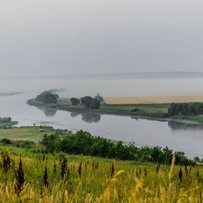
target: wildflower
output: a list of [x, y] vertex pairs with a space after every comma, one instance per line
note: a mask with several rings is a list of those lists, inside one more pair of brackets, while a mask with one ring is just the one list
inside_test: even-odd
[[16, 174], [16, 182], [15, 189], [18, 196], [19, 197], [23, 187], [24, 182], [25, 182], [24, 178], [24, 174], [22, 166], [22, 161], [20, 157], [20, 159], [19, 166], [17, 171]]

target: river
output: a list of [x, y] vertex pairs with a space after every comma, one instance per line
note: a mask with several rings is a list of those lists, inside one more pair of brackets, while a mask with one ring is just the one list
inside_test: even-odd
[[39, 109], [26, 104], [27, 100], [34, 97], [42, 91], [52, 89], [60, 89], [59, 93], [61, 97], [66, 97], [91, 95], [93, 96], [99, 93], [103, 96], [149, 96], [194, 95], [203, 96], [203, 77], [184, 77], [180, 78], [176, 77], [154, 78], [124, 78], [84, 77], [79, 77], [33, 78], [6, 78], [0, 79], [0, 116], [9, 116], [18, 121], [20, 126], [25, 125], [49, 125], [57, 128], [61, 128], [75, 131], [81, 129], [88, 131], [94, 135], [96, 135], [111, 139], [134, 142], [138, 145], [159, 146], [163, 147], [167, 146], [176, 151], [184, 151], [188, 156], [192, 157], [196, 156], [203, 157], [203, 127], [179, 125], [172, 123], [148, 120], [144, 119], [135, 119], [125, 116], [102, 115], [96, 114], [79, 114], [62, 111], [58, 111], [47, 109]]

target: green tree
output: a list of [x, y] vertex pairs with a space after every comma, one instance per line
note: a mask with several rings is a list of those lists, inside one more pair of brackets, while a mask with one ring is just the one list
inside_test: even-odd
[[80, 103], [80, 99], [75, 98], [71, 98], [70, 100], [72, 105], [79, 105]]
[[49, 91], [45, 91], [43, 92], [36, 97], [36, 100], [41, 102], [49, 104], [54, 103], [54, 104], [57, 103], [57, 99], [60, 97], [56, 94], [54, 94]]
[[85, 106], [86, 108], [91, 109], [99, 109], [100, 107], [100, 101], [98, 101], [98, 100], [93, 98], [89, 96], [84, 96], [86, 97], [82, 97], [81, 100], [81, 104]]

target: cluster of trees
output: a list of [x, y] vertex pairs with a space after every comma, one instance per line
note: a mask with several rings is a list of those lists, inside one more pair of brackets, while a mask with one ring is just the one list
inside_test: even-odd
[[[46, 152], [62, 152], [72, 154], [79, 154], [95, 156], [103, 157], [108, 158], [114, 158], [124, 160], [131, 160], [151, 162], [161, 163], [166, 164], [170, 164], [173, 156], [173, 151], [167, 148], [169, 147], [164, 148], [156, 147], [142, 147], [140, 148], [135, 146], [134, 143], [127, 144], [123, 144], [121, 141], [117, 142], [105, 139], [105, 138], [91, 136], [89, 132], [79, 131], [74, 134], [68, 133], [62, 136], [57, 132], [44, 135], [43, 139], [41, 142], [46, 148]], [[185, 165], [194, 164], [194, 162], [186, 158], [186, 156], [181, 152], [176, 153], [176, 164], [181, 164]]]
[[30, 149], [31, 148], [35, 146], [35, 143], [34, 142], [25, 140], [25, 141], [23, 140], [15, 141], [5, 138], [4, 138], [0, 140], [0, 145], [5, 145], [3, 146], [7, 145], [6, 146], [10, 145], [15, 147], [24, 148]]
[[15, 125], [19, 123], [16, 121], [11, 121], [13, 120], [9, 117], [0, 117], [0, 128], [2, 129], [6, 129], [10, 128]]
[[11, 122], [12, 121], [11, 117], [0, 117], [0, 123], [4, 123]]
[[103, 101], [103, 98], [98, 94], [95, 98], [88, 96], [83, 97], [79, 99], [77, 98], [71, 98], [70, 100], [72, 105], [80, 105], [80, 104], [85, 106], [88, 109], [99, 109], [102, 101]]
[[203, 103], [172, 103], [168, 109], [168, 113], [170, 116], [179, 115], [185, 115], [183, 116], [190, 115], [198, 115], [203, 114]]
[[46, 104], [56, 104], [59, 97], [59, 95], [57, 94], [55, 94], [50, 91], [45, 91], [43, 92], [36, 97], [36, 101], [42, 102]]

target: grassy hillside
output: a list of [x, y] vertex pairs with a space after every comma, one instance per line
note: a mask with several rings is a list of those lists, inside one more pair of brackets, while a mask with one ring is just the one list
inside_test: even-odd
[[[30, 202], [46, 202], [50, 203], [65, 202], [84, 202], [88, 203], [101, 202], [107, 203], [120, 202], [158, 202], [202, 202], [202, 181], [203, 169], [199, 167], [189, 168], [191, 167], [181, 167], [172, 165], [170, 166], [147, 164], [140, 164], [135, 162], [110, 160], [84, 156], [62, 155], [64, 154], [51, 155], [35, 154], [25, 150], [17, 148], [11, 148], [7, 149], [3, 147], [1, 151], [0, 184], [0, 190], [1, 202]], [[22, 164], [19, 168], [20, 156], [21, 155]]]

